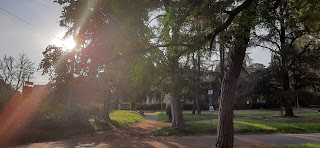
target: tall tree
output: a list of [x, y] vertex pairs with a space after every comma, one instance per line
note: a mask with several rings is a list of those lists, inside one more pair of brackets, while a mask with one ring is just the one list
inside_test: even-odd
[[[125, 65], [124, 63], [129, 63], [146, 54], [140, 50], [146, 48], [150, 45], [149, 39], [150, 35], [150, 30], [147, 26], [149, 12], [158, 4], [158, 1], [131, 1], [132, 5], [128, 5], [128, 0], [117, 0], [119, 1], [109, 0], [104, 1], [94, 0], [89, 1], [85, 0], [72, 1], [74, 0], [56, 0], [60, 5], [64, 5], [64, 9], [61, 17], [60, 26], [68, 28], [66, 36], [73, 35], [77, 42], [77, 46], [74, 50], [76, 59], [75, 60], [75, 74], [80, 75], [87, 76], [93, 79], [99, 79], [100, 82], [107, 82], [103, 85], [98, 85], [105, 89], [105, 94], [109, 94], [111, 89], [116, 89], [114, 88], [118, 83], [116, 74], [122, 72], [120, 67]], [[105, 96], [106, 102], [111, 98]], [[100, 75], [102, 77], [95, 77]]]
[[251, 6], [240, 15], [238, 22], [234, 23], [238, 25], [235, 27], [234, 42], [234, 47], [231, 54], [231, 60], [230, 64], [229, 69], [226, 73], [222, 82], [221, 91], [220, 101], [219, 105], [218, 128], [217, 127], [218, 133], [218, 137], [216, 145], [217, 147], [226, 148], [233, 147], [234, 136], [233, 119], [233, 111], [234, 97], [236, 89], [236, 85], [241, 71], [243, 62], [245, 57], [245, 53], [249, 43], [251, 29], [254, 27], [255, 23], [252, 19], [254, 16], [254, 8], [255, 7]]
[[[273, 7], [272, 12], [266, 9], [262, 9], [262, 11], [259, 11], [263, 22], [260, 29], [262, 28], [266, 29], [270, 33], [259, 35], [257, 35], [259, 39], [258, 41], [268, 45], [257, 45], [271, 50], [274, 54], [273, 58], [277, 58], [279, 61], [281, 71], [280, 75], [281, 75], [282, 88], [281, 92], [286, 92], [292, 90], [290, 76], [292, 72], [289, 67], [292, 60], [294, 61], [293, 57], [290, 57], [290, 54], [294, 49], [297, 39], [298, 39], [308, 34], [311, 35], [319, 30], [316, 26], [315, 28], [314, 25], [319, 23], [319, 18], [315, 17], [312, 17], [308, 14], [314, 14], [320, 12], [315, 8], [319, 6], [319, 1], [304, 1], [296, 0], [292, 1], [282, 0], [278, 0]], [[293, 102], [286, 95], [282, 95], [282, 102], [285, 108], [286, 112], [285, 116], [294, 117], [292, 106]], [[271, 4], [267, 2], [261, 5], [265, 4], [267, 8]], [[312, 10], [307, 13], [305, 9]]]

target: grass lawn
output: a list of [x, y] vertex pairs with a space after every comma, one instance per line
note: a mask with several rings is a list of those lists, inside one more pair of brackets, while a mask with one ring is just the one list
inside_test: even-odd
[[[239, 134], [261, 134], [284, 133], [316, 133], [320, 132], [320, 114], [317, 110], [307, 109], [303, 109], [298, 113], [297, 111], [296, 114], [300, 118], [286, 118], [280, 117], [280, 111], [256, 110], [235, 110], [234, 112], [235, 116], [234, 121], [235, 132]], [[157, 135], [161, 135], [165, 136], [172, 135], [182, 135], [205, 134], [212, 134], [216, 133], [217, 121], [217, 112], [214, 112], [212, 116], [209, 112], [202, 112], [202, 116], [192, 115], [190, 111], [183, 111], [184, 118], [187, 126], [184, 130], [175, 130], [170, 127], [166, 127], [159, 129], [152, 134]], [[155, 112], [158, 116], [160, 121], [168, 122], [165, 113]], [[211, 115], [213, 118], [213, 122], [211, 125]]]
[[268, 148], [319, 148], [320, 146], [320, 144], [303, 144], [301, 145], [289, 145], [279, 146], [275, 146], [265, 147]]
[[116, 123], [122, 127], [129, 126], [133, 125], [144, 120], [144, 118], [141, 114], [136, 111], [119, 110], [116, 110], [111, 113], [110, 114], [110, 119], [114, 122]]

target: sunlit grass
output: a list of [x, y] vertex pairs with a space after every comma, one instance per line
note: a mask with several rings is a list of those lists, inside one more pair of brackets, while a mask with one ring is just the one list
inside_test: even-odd
[[278, 146], [274, 146], [264, 147], [267, 148], [320, 148], [320, 144], [303, 144], [299, 145], [290, 145]]
[[[271, 126], [255, 123], [243, 121], [234, 121], [236, 130], [236, 132], [242, 133], [251, 132], [251, 133], [254, 132], [258, 131], [261, 132], [272, 132], [277, 130], [277, 128]], [[252, 130], [253, 129], [255, 130]]]
[[117, 110], [116, 110], [111, 113], [110, 114], [110, 118], [114, 123], [115, 121], [118, 125], [122, 127], [127, 126], [133, 125], [144, 120], [144, 117], [139, 114], [138, 112], [134, 111]]
[[[279, 111], [255, 110], [236, 110], [234, 114], [239, 115], [234, 117], [234, 127], [235, 133], [240, 134], [261, 134], [284, 133], [315, 133], [320, 132], [320, 114], [314, 110], [310, 110], [301, 110], [301, 112], [296, 114], [301, 118], [285, 118], [279, 117], [280, 113]], [[186, 124], [186, 128], [182, 130], [178, 130], [167, 127], [158, 130], [153, 133], [155, 135], [162, 135], [166, 136], [171, 135], [183, 135], [206, 134], [216, 134], [217, 129], [217, 112], [214, 112], [212, 116], [213, 118], [213, 122], [211, 125], [211, 116], [210, 112], [202, 112], [202, 116], [192, 115], [190, 111], [184, 111], [183, 113]], [[166, 114], [158, 112], [156, 113], [158, 116], [160, 121], [168, 122]]]

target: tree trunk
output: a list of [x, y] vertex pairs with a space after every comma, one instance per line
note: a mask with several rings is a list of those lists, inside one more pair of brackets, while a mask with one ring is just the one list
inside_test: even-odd
[[201, 70], [200, 68], [201, 64], [201, 60], [200, 53], [198, 53], [197, 56], [198, 60], [197, 58], [197, 115], [201, 115], [201, 97], [200, 99], [201, 95], [201, 93], [200, 89], [201, 91], [200, 80]]
[[225, 61], [225, 51], [224, 47], [223, 43], [224, 45], [222, 37], [220, 34], [220, 45], [219, 49], [220, 55], [220, 66], [219, 64], [220, 68], [220, 77], [222, 82], [224, 75], [224, 71], [225, 67], [224, 69]]
[[195, 114], [196, 108], [196, 99], [193, 100], [192, 114]]
[[197, 99], [197, 115], [201, 115], [201, 103], [200, 96], [198, 96]]
[[172, 97], [171, 100], [171, 104], [172, 122], [172, 127], [175, 128], [180, 129], [184, 128], [184, 121], [182, 111], [182, 107], [180, 99], [181, 99], [181, 95], [180, 90], [181, 92], [181, 86], [179, 78], [179, 63], [177, 58], [172, 58], [170, 63], [173, 65], [170, 65], [171, 68], [172, 84], [173, 87], [171, 93]]
[[[285, 22], [283, 16], [284, 18], [284, 13], [286, 6], [287, 8], [287, 3], [288, 2], [284, 1], [280, 10], [281, 12], [282, 17], [280, 20], [280, 39], [281, 47], [280, 51], [281, 59], [281, 65], [282, 79], [283, 87], [284, 91], [289, 91], [290, 89], [290, 82], [288, 69], [287, 65], [288, 61], [288, 45], [286, 42]], [[295, 116], [293, 113], [292, 103], [290, 97], [285, 96], [283, 98], [285, 110], [286, 112], [284, 116], [290, 117], [294, 117]]]
[[[292, 102], [290, 97], [285, 95], [282, 101], [283, 101], [282, 105], [283, 103], [285, 110], [285, 115], [283, 116], [290, 117], [295, 117], [294, 112], [293, 114]], [[282, 66], [283, 74], [283, 87], [285, 92], [290, 90], [289, 75], [287, 69], [287, 68]], [[285, 57], [284, 59], [286, 59]], [[284, 64], [283, 62], [282, 64]]]
[[185, 126], [183, 118], [181, 102], [180, 101], [180, 97], [179, 99], [178, 95], [173, 95], [173, 98], [171, 98], [171, 105], [172, 121], [172, 127], [174, 128], [181, 129]]
[[216, 147], [221, 148], [233, 148], [234, 138], [233, 115], [234, 101], [236, 86], [238, 79], [239, 78], [245, 55], [246, 50], [249, 40], [249, 35], [250, 29], [247, 28], [245, 34], [239, 35], [235, 38], [238, 40], [235, 51], [232, 55], [231, 59], [230, 68], [226, 73], [222, 82], [221, 90], [221, 94], [219, 104], [218, 124], [217, 131], [218, 135], [216, 145]]
[[130, 107], [131, 105], [131, 110], [136, 110], [135, 104], [135, 100], [134, 99], [130, 99], [130, 105], [131, 103]]
[[106, 91], [106, 92], [105, 96], [106, 94], [104, 101], [104, 119], [107, 124], [110, 120], [109, 113], [110, 107], [109, 109], [110, 103], [110, 99], [111, 93], [109, 87]]
[[288, 117], [295, 117], [295, 116], [293, 112], [293, 108], [291, 102], [292, 101], [288, 102], [284, 104], [285, 110], [285, 115], [283, 116]]

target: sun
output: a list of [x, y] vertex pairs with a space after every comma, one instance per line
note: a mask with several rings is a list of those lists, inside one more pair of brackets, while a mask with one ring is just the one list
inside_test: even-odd
[[65, 34], [65, 32], [61, 32], [55, 36], [57, 37], [53, 39], [51, 43], [51, 44], [55, 45], [59, 47], [62, 47], [62, 50], [66, 52], [69, 52], [75, 48], [77, 44], [73, 37], [71, 36], [70, 36], [66, 38], [64, 38]]
[[63, 50], [68, 51], [70, 51], [76, 47], [76, 43], [74, 39], [71, 37], [67, 38], [62, 41], [62, 44]]

